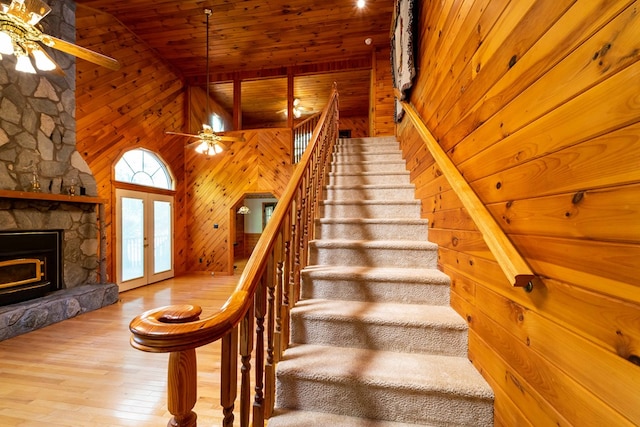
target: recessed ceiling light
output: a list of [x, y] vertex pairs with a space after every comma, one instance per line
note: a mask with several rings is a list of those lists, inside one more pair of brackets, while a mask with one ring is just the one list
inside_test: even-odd
[[357, 7], [360, 8], [364, 8], [365, 6], [365, 0], [357, 0]]

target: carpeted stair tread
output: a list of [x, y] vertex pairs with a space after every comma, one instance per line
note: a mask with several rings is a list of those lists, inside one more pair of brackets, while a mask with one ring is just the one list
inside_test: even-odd
[[405, 184], [399, 183], [394, 183], [388, 184], [382, 183], [384, 184], [357, 184], [335, 185], [327, 185], [325, 188], [328, 190], [356, 190], [379, 189], [410, 189], [415, 190], [415, 186], [409, 183]]
[[375, 200], [368, 200], [365, 199], [361, 200], [325, 200], [319, 203], [322, 205], [328, 206], [329, 205], [401, 205], [416, 206], [420, 206], [421, 202], [418, 200], [393, 201]]
[[316, 239], [343, 239], [345, 238], [357, 240], [372, 239], [395, 240], [427, 239], [429, 230], [429, 221], [426, 219], [418, 219], [408, 218], [404, 219], [388, 218], [324, 218], [315, 220]]
[[403, 159], [395, 160], [378, 159], [374, 161], [357, 159], [352, 159], [345, 161], [333, 161], [331, 165], [331, 169], [334, 173], [347, 172], [375, 172], [379, 173], [388, 172], [402, 172], [406, 171], [406, 164]]
[[309, 242], [317, 249], [344, 248], [380, 249], [405, 250], [417, 250], [432, 251], [438, 249], [438, 245], [429, 241], [419, 240], [361, 240], [339, 239], [320, 239]]
[[[318, 205], [323, 209], [340, 214], [347, 218], [353, 217], [353, 212], [361, 215], [356, 217], [362, 218], [364, 213], [370, 212], [372, 216], [365, 216], [365, 218], [388, 218], [392, 217], [398, 219], [410, 218], [412, 219], [419, 218], [421, 204], [420, 200], [365, 200], [324, 200]], [[342, 216], [331, 215], [326, 217], [334, 218]]]
[[327, 265], [309, 265], [301, 273], [306, 274], [327, 279], [336, 279], [336, 280], [348, 278], [370, 282], [381, 281], [398, 281], [433, 285], [450, 286], [450, 280], [448, 276], [439, 270], [426, 268], [412, 268], [412, 269], [388, 267], [378, 267]]
[[372, 144], [346, 145], [340, 145], [336, 146], [335, 153], [367, 153], [379, 151], [399, 151], [399, 144], [396, 142], [384, 142], [386, 143]]
[[394, 160], [399, 161], [403, 160], [401, 150], [382, 150], [378, 151], [372, 151], [364, 153], [348, 152], [341, 153], [340, 151], [333, 154], [332, 161], [335, 162], [371, 161]]
[[315, 221], [322, 224], [327, 224], [346, 223], [366, 225], [370, 224], [391, 225], [428, 225], [429, 223], [428, 219], [418, 218], [320, 218]]
[[400, 176], [405, 177], [405, 176], [409, 177], [410, 175], [409, 171], [403, 170], [405, 171], [389, 172], [382, 172], [384, 173], [374, 171], [370, 172], [330, 172], [329, 175], [330, 178], [334, 177], [345, 176], [356, 176], [360, 177], [365, 176], [378, 176], [383, 175], [386, 177]]
[[425, 354], [403, 353], [387, 351], [302, 344], [294, 344], [285, 351], [283, 358], [277, 365], [278, 376], [294, 376], [319, 381], [355, 382], [373, 387], [396, 388], [406, 390], [419, 391], [423, 393], [440, 392], [475, 399], [492, 399], [493, 393], [479, 373], [467, 358]]
[[331, 173], [335, 173], [337, 172], [333, 169], [337, 166], [361, 166], [366, 165], [370, 166], [385, 165], [391, 165], [398, 166], [400, 171], [406, 171], [406, 162], [403, 160], [378, 160], [374, 161], [368, 160], [363, 160], [351, 159], [353, 160], [340, 161], [332, 160], [331, 165]]
[[357, 318], [362, 322], [366, 322], [402, 326], [417, 326], [430, 327], [437, 326], [450, 329], [461, 330], [467, 330], [467, 323], [450, 306], [429, 306], [399, 303], [384, 303], [352, 301], [346, 304], [337, 302], [333, 300], [313, 299], [300, 301], [292, 310], [292, 315], [303, 317], [310, 320], [314, 319], [333, 319], [340, 320]]
[[283, 358], [277, 366], [276, 407], [327, 412], [362, 417], [420, 424], [436, 423], [443, 426], [486, 426], [492, 424], [493, 412], [493, 392], [481, 376], [466, 358], [425, 354], [415, 354], [317, 345], [295, 344], [285, 351]]
[[388, 421], [367, 419], [328, 413], [297, 410], [291, 410], [277, 409], [275, 413], [278, 416], [269, 420], [268, 427], [437, 427], [434, 425], [401, 423]]
[[415, 186], [409, 183], [381, 183], [379, 184], [360, 184], [338, 185], [329, 185], [325, 187], [326, 200], [352, 200], [356, 199], [365, 200], [414, 200]]
[[408, 219], [420, 218], [421, 202], [416, 200], [358, 200], [354, 201], [344, 200], [325, 200], [319, 204], [321, 216], [327, 218], [385, 218]]
[[351, 301], [347, 302], [332, 300], [313, 299], [299, 302], [291, 312], [291, 341], [300, 344], [316, 344], [415, 353], [428, 353], [462, 357], [466, 357], [468, 349], [467, 336], [468, 326], [458, 313], [448, 306], [430, 306], [389, 302], [385, 303]]
[[317, 265], [307, 267], [300, 273], [303, 281], [301, 298], [305, 299], [318, 298], [351, 301], [371, 301], [408, 302], [435, 305], [449, 305], [449, 289], [450, 281], [449, 277], [437, 269], [415, 268], [377, 267]]

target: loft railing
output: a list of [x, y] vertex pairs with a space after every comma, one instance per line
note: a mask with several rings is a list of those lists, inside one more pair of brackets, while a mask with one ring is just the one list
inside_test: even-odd
[[536, 276], [492, 216], [484, 204], [479, 198], [430, 132], [413, 106], [405, 102], [402, 102], [403, 109], [408, 116], [444, 175], [454, 190], [481, 233], [487, 245], [506, 276], [515, 287], [523, 287], [528, 291], [532, 290]]
[[[300, 270], [306, 266], [308, 241], [312, 239], [322, 191], [328, 175], [332, 150], [338, 135], [338, 95], [335, 84], [330, 99], [319, 119], [309, 144], [250, 257], [233, 293], [217, 313], [201, 319], [201, 307], [194, 305], [175, 305], [150, 310], [133, 319], [130, 325], [132, 346], [145, 352], [170, 353], [168, 371], [168, 410], [174, 416], [168, 423], [174, 427], [195, 427], [197, 416], [193, 410], [197, 399], [197, 381], [196, 348], [221, 340], [221, 402], [224, 426], [233, 426], [238, 381], [240, 384], [240, 398], [239, 420], [240, 426], [264, 426], [265, 419], [269, 418], [275, 402], [275, 367], [288, 343], [289, 329], [289, 310], [299, 298]], [[251, 363], [252, 355], [254, 359], [253, 377], [254, 399], [251, 403], [252, 368]]]
[[312, 138], [314, 129], [319, 121], [322, 113], [315, 113], [293, 127], [293, 148], [292, 152], [293, 158], [293, 164], [296, 164], [300, 161], [305, 150]]

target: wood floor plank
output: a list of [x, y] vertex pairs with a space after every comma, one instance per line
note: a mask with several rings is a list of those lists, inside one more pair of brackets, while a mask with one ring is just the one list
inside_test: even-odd
[[[171, 417], [167, 409], [166, 382], [168, 355], [140, 352], [129, 345], [130, 333], [128, 327], [130, 321], [145, 310], [171, 304], [194, 303], [202, 306], [204, 315], [211, 313], [223, 304], [236, 284], [243, 268], [238, 268], [234, 276], [196, 274], [183, 276], [122, 293], [117, 304], [19, 336], [0, 342], [0, 425], [9, 427], [56, 426], [91, 427], [112, 426], [133, 426], [140, 427], [165, 425]], [[198, 366], [198, 398], [195, 408], [200, 425], [221, 425], [222, 411], [219, 404], [220, 375], [219, 344], [215, 343], [197, 350]]]

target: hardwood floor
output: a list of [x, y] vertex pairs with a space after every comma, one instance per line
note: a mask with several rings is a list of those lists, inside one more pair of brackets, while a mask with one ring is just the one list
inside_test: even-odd
[[[195, 303], [202, 306], [204, 316], [222, 305], [234, 287], [245, 263], [239, 260], [235, 276], [213, 276], [203, 274], [184, 276], [121, 293], [119, 301], [114, 305], [67, 320], [36, 331], [0, 342], [0, 426], [165, 426], [171, 417], [166, 408], [166, 381], [168, 354], [155, 354], [138, 351], [130, 346], [128, 325], [131, 319], [146, 310], [165, 305], [184, 303]], [[219, 403], [219, 344], [215, 343], [198, 350], [198, 400], [195, 408], [200, 426], [220, 425], [222, 414]]]

